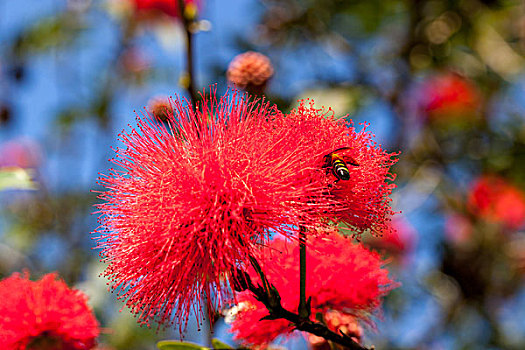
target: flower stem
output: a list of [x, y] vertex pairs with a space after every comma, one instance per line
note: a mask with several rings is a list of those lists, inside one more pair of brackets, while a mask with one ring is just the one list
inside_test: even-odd
[[252, 266], [255, 270], [260, 278], [261, 279], [262, 287], [267, 293], [268, 296], [270, 296], [269, 292], [270, 290], [270, 284], [263, 272], [261, 267], [256, 259], [252, 256], [250, 256], [250, 261]]
[[192, 104], [195, 105], [196, 99], [196, 91], [194, 85], [195, 78], [194, 69], [194, 62], [193, 39], [193, 35], [191, 27], [194, 22], [194, 18], [188, 18], [185, 13], [185, 5], [184, 0], [174, 0], [178, 2], [179, 10], [183, 25], [185, 33], [186, 39], [186, 57], [187, 71], [186, 80], [184, 85], [190, 97]]
[[299, 233], [299, 239], [300, 261], [300, 298], [298, 310], [299, 317], [302, 319], [308, 319], [310, 315], [310, 309], [308, 304], [310, 304], [306, 302], [306, 249], [306, 228], [301, 227]]

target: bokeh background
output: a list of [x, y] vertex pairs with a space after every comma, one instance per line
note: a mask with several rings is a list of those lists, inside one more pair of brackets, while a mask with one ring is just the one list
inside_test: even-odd
[[[368, 122], [379, 143], [392, 152], [402, 151], [394, 171], [397, 176], [392, 205], [400, 214], [393, 222], [398, 234], [380, 239], [364, 237], [364, 242], [385, 254], [392, 276], [403, 284], [385, 299], [383, 315], [377, 318], [377, 329], [367, 329], [364, 342], [380, 349], [525, 349], [525, 112], [525, 6], [522, 1], [498, 0], [278, 0], [203, 0], [198, 3], [197, 21], [194, 27], [195, 87], [200, 90], [216, 83], [219, 93], [228, 90], [226, 71], [234, 56], [250, 50], [265, 54], [272, 62], [274, 73], [263, 94], [287, 113], [302, 98], [313, 98], [318, 106], [331, 107], [339, 117], [353, 119], [355, 124]], [[155, 341], [177, 337], [177, 331], [141, 328], [107, 289], [106, 281], [98, 275], [104, 270], [89, 234], [97, 226], [95, 211], [98, 172], [107, 173], [118, 133], [134, 122], [136, 113], [144, 113], [149, 101], [156, 96], [186, 96], [186, 43], [181, 19], [159, 13], [143, 18], [132, 13], [124, 0], [0, 0], [0, 278], [28, 268], [33, 278], [54, 270], [68, 283], [87, 292], [104, 331], [100, 339], [102, 349], [155, 349]], [[210, 336], [207, 325], [190, 324], [186, 339], [204, 344]], [[218, 320], [213, 336], [233, 344], [223, 319]], [[285, 346], [304, 349], [305, 342], [299, 339]]]

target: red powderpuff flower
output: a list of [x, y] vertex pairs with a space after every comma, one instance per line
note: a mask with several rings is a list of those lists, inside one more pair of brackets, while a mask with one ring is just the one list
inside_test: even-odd
[[[378, 310], [383, 296], [398, 285], [388, 277], [388, 271], [382, 268], [383, 262], [378, 254], [368, 250], [360, 244], [355, 244], [333, 231], [327, 235], [321, 234], [308, 238], [307, 261], [306, 297], [311, 297], [312, 314], [310, 319], [315, 320], [317, 314], [326, 315], [331, 311], [335, 310], [354, 317], [359, 320], [370, 323], [370, 315]], [[289, 310], [296, 311], [299, 305], [299, 249], [297, 244], [281, 239], [274, 239], [262, 253], [259, 261], [267, 278], [279, 291], [283, 307]], [[293, 325], [284, 319], [259, 321], [269, 313], [264, 305], [255, 299], [251, 292], [245, 291], [236, 296], [240, 306], [232, 324], [231, 332], [235, 334], [235, 338], [246, 344], [264, 347], [280, 335], [286, 335], [293, 331]], [[253, 281], [259, 281], [257, 274], [253, 269], [247, 271]]]
[[490, 221], [501, 223], [511, 229], [518, 229], [525, 223], [525, 194], [519, 189], [509, 183], [505, 179], [495, 176], [485, 175], [477, 179], [474, 183], [468, 196], [468, 207], [472, 213]]
[[[329, 199], [333, 205], [328, 212], [319, 208], [320, 215], [335, 221], [341, 221], [351, 226], [353, 230], [357, 234], [369, 229], [375, 234], [391, 231], [390, 218], [394, 213], [390, 207], [390, 200], [389, 196], [395, 186], [392, 182], [395, 176], [389, 172], [390, 167], [396, 162], [394, 158], [397, 154], [387, 152], [372, 140], [373, 136], [370, 132], [366, 131], [366, 126], [359, 132], [354, 128], [352, 122], [335, 118], [332, 110], [314, 109], [314, 101], [301, 101], [299, 107], [283, 118], [274, 121], [269, 127], [281, 130], [287, 130], [286, 139], [291, 148], [307, 148], [312, 155], [307, 158], [294, 160], [307, 169], [315, 168], [324, 170], [324, 174], [318, 186], [325, 188], [323, 202]], [[345, 164], [347, 178], [341, 176], [336, 173], [340, 168], [341, 161]], [[316, 201], [312, 199], [309, 203], [312, 207]]]
[[436, 76], [425, 81], [421, 89], [422, 99], [421, 103], [424, 111], [431, 119], [440, 119], [443, 117], [473, 116], [478, 109], [481, 99], [479, 92], [471, 82], [456, 74], [452, 73]]
[[[180, 0], [130, 0], [134, 4], [136, 12], [146, 12], [157, 11], [165, 14], [172, 17], [180, 17], [180, 14], [178, 2]], [[199, 1], [195, 0], [184, 0], [184, 4], [186, 7], [189, 6], [194, 8], [198, 7]]]
[[95, 339], [99, 334], [99, 327], [91, 309], [87, 304], [87, 298], [82, 292], [70, 288], [61, 280], [57, 280], [57, 274], [47, 274], [38, 281], [30, 281], [27, 273], [23, 275], [15, 273], [0, 282], [0, 348], [7, 350], [23, 350], [27, 349], [42, 350], [82, 350], [95, 348], [96, 343]]
[[312, 197], [319, 197], [314, 210], [329, 210], [329, 199], [320, 196], [325, 187], [320, 187], [322, 172], [305, 169], [296, 159], [310, 159], [313, 153], [308, 147], [300, 148], [292, 146], [279, 130], [267, 127], [272, 120], [283, 119], [282, 115], [268, 105], [249, 102], [235, 94], [217, 99], [214, 94], [203, 96], [204, 100], [195, 110], [178, 100], [173, 102], [174, 115], [168, 114], [168, 127], [151, 119], [137, 118], [139, 128], [119, 135], [126, 148], [118, 150], [114, 162], [124, 170], [111, 170], [109, 175], [99, 180], [108, 190], [99, 197], [106, 202], [98, 206], [102, 214], [98, 240], [103, 259], [110, 264], [104, 273], [111, 281], [112, 287], [136, 314], [143, 324], [155, 319], [158, 323], [178, 322], [181, 329], [186, 325], [190, 312], [195, 312], [197, 318], [204, 317], [202, 307], [205, 303], [210, 311], [231, 299], [225, 281], [235, 277], [239, 263], [255, 253], [268, 239], [270, 231], [292, 236], [295, 226], [311, 227], [318, 224], [317, 214], [303, 201]]

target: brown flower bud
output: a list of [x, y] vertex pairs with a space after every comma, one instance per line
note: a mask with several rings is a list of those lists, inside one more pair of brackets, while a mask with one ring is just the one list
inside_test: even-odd
[[168, 97], [164, 96], [158, 96], [151, 99], [148, 103], [148, 111], [156, 118], [161, 121], [166, 121], [169, 119], [169, 115], [173, 113], [173, 107], [172, 107]]

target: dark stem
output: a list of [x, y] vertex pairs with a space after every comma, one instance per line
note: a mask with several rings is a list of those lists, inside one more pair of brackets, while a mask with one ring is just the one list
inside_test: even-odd
[[282, 318], [287, 320], [294, 324], [295, 329], [313, 334], [352, 350], [370, 350], [355, 342], [353, 339], [342, 332], [338, 334], [332, 331], [325, 325], [319, 322], [312, 321], [308, 318], [302, 318], [300, 315], [287, 310], [282, 306], [280, 296], [276, 288], [267, 279], [261, 267], [255, 258], [250, 256], [250, 261], [252, 266], [260, 277], [262, 285], [255, 286], [252, 282], [248, 274], [239, 269], [237, 272], [245, 287], [253, 293], [256, 299], [264, 304], [270, 314], [261, 320], [273, 320]]
[[182, 20], [186, 38], [186, 53], [187, 75], [185, 85], [185, 87], [190, 97], [192, 104], [195, 105], [196, 101], [196, 91], [194, 85], [195, 78], [194, 69], [193, 37], [192, 29], [192, 25], [194, 22], [194, 18], [188, 18], [185, 13], [185, 7], [184, 0], [175, 0], [178, 4], [180, 15]]
[[306, 301], [306, 292], [305, 294], [306, 285], [306, 229], [303, 227], [300, 228], [299, 237], [300, 263], [300, 298], [298, 312], [300, 318], [304, 319], [308, 319], [310, 315], [310, 310], [309, 306]]
[[[258, 262], [254, 257], [250, 256], [250, 261], [252, 266], [255, 270], [260, 278], [262, 283], [262, 287], [267, 293], [269, 295], [270, 288], [270, 284], [265, 275], [261, 267]], [[251, 280], [249, 280], [249, 287], [252, 287]]]

